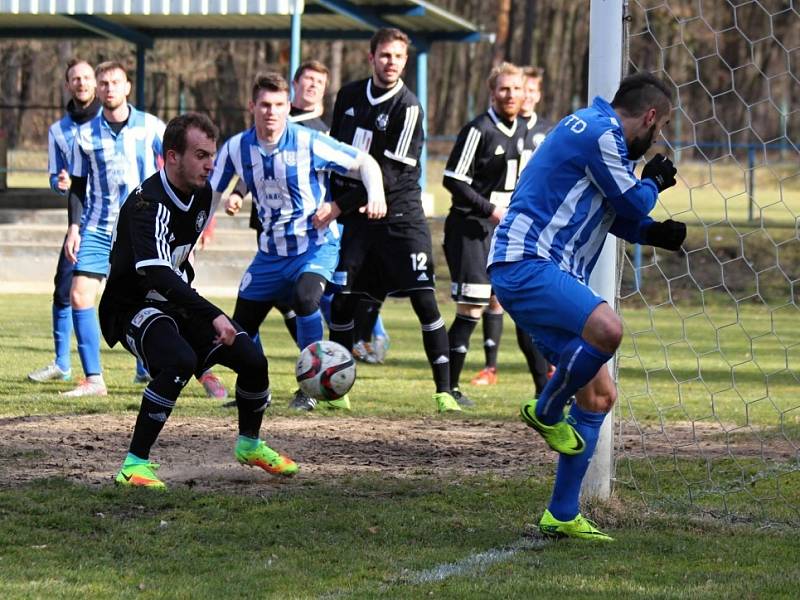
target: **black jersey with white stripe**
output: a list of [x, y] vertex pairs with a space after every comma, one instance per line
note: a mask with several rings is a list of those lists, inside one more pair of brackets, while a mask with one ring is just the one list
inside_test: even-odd
[[451, 211], [478, 218], [488, 218], [496, 207], [506, 209], [519, 175], [527, 131], [523, 119], [515, 119], [511, 122], [503, 121], [491, 107], [487, 111], [474, 119], [462, 128], [449, 157], [444, 173], [443, 184], [451, 192], [452, 202]]
[[330, 125], [325, 121], [320, 113], [317, 110], [307, 111], [291, 105], [289, 119], [290, 121], [317, 131], [328, 133], [330, 129]]
[[[370, 154], [379, 164], [382, 170], [387, 209], [386, 221], [424, 219], [421, 198], [419, 159], [424, 141], [423, 123], [423, 110], [417, 98], [401, 80], [389, 90], [377, 88], [370, 79], [350, 83], [342, 87], [336, 97], [330, 134], [335, 138]], [[339, 176], [331, 178], [331, 189], [333, 198], [344, 212], [366, 203], [366, 192], [361, 182]]]
[[147, 302], [158, 303], [164, 302], [184, 309], [189, 317], [214, 318], [221, 312], [191, 289], [190, 284], [194, 276], [190, 261], [190, 254], [210, 217], [212, 198], [212, 192], [209, 184], [188, 198], [177, 190], [167, 181], [165, 171], [161, 170], [148, 178], [130, 194], [120, 211], [114, 232], [108, 279], [101, 303], [100, 319], [104, 335], [110, 344], [108, 332], [118, 331], [113, 325], [114, 317]]
[[527, 132], [521, 165], [523, 169], [530, 158], [542, 142], [555, 123], [539, 116], [535, 111], [530, 117], [522, 118]]

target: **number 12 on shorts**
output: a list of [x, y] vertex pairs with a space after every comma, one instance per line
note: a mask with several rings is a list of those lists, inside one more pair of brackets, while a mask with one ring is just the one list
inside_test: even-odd
[[428, 258], [426, 252], [420, 252], [418, 253], [411, 253], [410, 256], [412, 264], [412, 271], [425, 271], [427, 267], [427, 262]]

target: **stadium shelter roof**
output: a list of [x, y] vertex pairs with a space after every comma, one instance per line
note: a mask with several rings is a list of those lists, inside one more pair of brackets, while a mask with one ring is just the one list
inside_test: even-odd
[[380, 27], [397, 27], [409, 35], [416, 50], [417, 95], [423, 107], [427, 108], [427, 55], [431, 43], [439, 41], [464, 42], [490, 41], [494, 37], [483, 32], [474, 24], [424, 0], [0, 0], [0, 38], [57, 38], [66, 39], [100, 37], [123, 40], [135, 45], [137, 50], [136, 101], [144, 97], [145, 70], [145, 53], [159, 39], [291, 39], [289, 74], [293, 74], [300, 62], [301, 39], [359, 40], [368, 39]]

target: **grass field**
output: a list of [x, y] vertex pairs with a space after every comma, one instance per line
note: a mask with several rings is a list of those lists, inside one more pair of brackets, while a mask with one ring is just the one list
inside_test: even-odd
[[[104, 351], [104, 367], [112, 392], [107, 398], [65, 401], [56, 394], [68, 384], [26, 384], [24, 374], [51, 359], [48, 296], [0, 296], [4, 324], [0, 338], [0, 597], [277, 598], [529, 598], [533, 597], [666, 598], [795, 598], [800, 581], [798, 527], [797, 408], [792, 403], [792, 350], [798, 342], [791, 315], [775, 317], [782, 346], [747, 343], [768, 327], [757, 310], [742, 307], [736, 324], [751, 336], [721, 336], [690, 321], [683, 325], [666, 311], [638, 307], [623, 311], [627, 336], [620, 354], [620, 462], [613, 500], [584, 508], [617, 538], [616, 544], [600, 547], [573, 542], [545, 542], [532, 529], [548, 498], [554, 457], [516, 418], [516, 407], [532, 388], [507, 322], [499, 386], [468, 389], [479, 407], [460, 416], [435, 416], [428, 370], [421, 351], [419, 328], [406, 302], [388, 302], [384, 314], [393, 342], [386, 367], [360, 366], [352, 414], [292, 415], [285, 406], [293, 387], [292, 367], [296, 352], [276, 315], [261, 330], [270, 363], [274, 403], [265, 420], [265, 436], [300, 462], [302, 471], [294, 481], [274, 481], [233, 464], [231, 452], [236, 417], [204, 397], [196, 381], [187, 387], [153, 454], [171, 488], [167, 493], [116, 490], [109, 481], [125, 451], [141, 391], [131, 383], [133, 358], [118, 349]], [[465, 375], [480, 367], [481, 355], [476, 337]], [[764, 375], [784, 372], [786, 377], [765, 389]], [[708, 319], [724, 323], [731, 315], [718, 308]], [[446, 322], [453, 316], [450, 303], [442, 305]], [[219, 299], [220, 306], [231, 309], [232, 299]], [[233, 374], [220, 370], [229, 385]]]

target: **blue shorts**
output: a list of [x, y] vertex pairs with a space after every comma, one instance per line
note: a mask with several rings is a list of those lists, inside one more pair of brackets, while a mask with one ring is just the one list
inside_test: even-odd
[[549, 260], [543, 259], [526, 259], [521, 261], [495, 264], [489, 267], [490, 280], [497, 298], [516, 324], [531, 336], [548, 361], [556, 366], [565, 344], [581, 334], [589, 316], [604, 300], [587, 286]]
[[259, 250], [241, 279], [239, 290], [239, 298], [255, 301], [290, 302], [295, 284], [301, 275], [308, 272], [320, 275], [328, 281], [332, 281], [333, 273], [338, 263], [339, 253], [339, 243], [335, 241], [312, 247], [304, 253], [296, 256], [285, 256], [271, 255]]
[[112, 244], [112, 234], [102, 232], [85, 230], [81, 232], [81, 238], [80, 247], [77, 256], [77, 262], [74, 268], [74, 272], [79, 272], [99, 275], [105, 278], [108, 274], [109, 268], [109, 261]]

